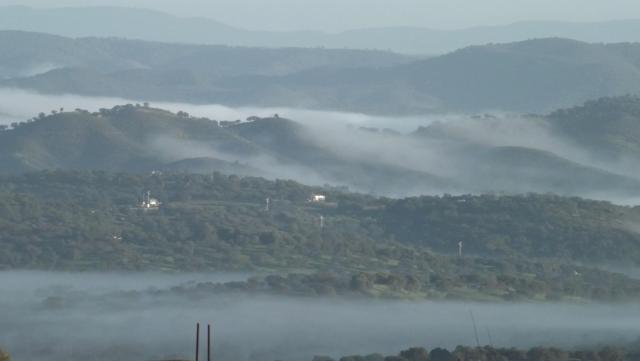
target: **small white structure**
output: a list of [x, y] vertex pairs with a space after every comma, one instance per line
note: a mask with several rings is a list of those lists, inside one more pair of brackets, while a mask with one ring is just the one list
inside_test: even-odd
[[150, 192], [151, 191], [147, 191], [143, 200], [140, 206], [144, 209], [158, 209], [162, 203], [157, 200], [158, 199], [152, 198], [151, 199]]
[[313, 203], [318, 203], [325, 202], [326, 200], [326, 196], [324, 195], [318, 194], [314, 194], [310, 197], [309, 201]]

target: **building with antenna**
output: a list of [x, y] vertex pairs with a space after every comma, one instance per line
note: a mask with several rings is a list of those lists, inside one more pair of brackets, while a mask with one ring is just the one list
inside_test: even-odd
[[152, 210], [159, 209], [162, 203], [157, 199], [151, 197], [151, 193], [152, 192], [148, 191], [144, 194], [142, 202], [140, 204], [140, 208], [147, 210]]

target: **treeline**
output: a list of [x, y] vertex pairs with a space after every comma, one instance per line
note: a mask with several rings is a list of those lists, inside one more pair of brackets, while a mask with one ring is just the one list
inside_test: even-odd
[[[573, 360], [590, 361], [620, 361], [627, 360], [631, 361], [640, 360], [640, 353], [631, 352], [619, 347], [606, 346], [598, 349], [569, 351], [551, 347], [537, 347], [526, 350], [521, 350], [513, 348], [496, 348], [491, 346], [475, 347], [458, 346], [452, 351], [441, 348], [436, 348], [430, 351], [420, 347], [416, 347], [401, 351], [398, 355], [384, 356], [380, 354], [372, 354], [364, 356], [358, 355], [341, 357], [338, 361], [462, 361], [569, 361]], [[329, 357], [317, 356], [312, 361], [336, 361]]]
[[[462, 299], [515, 301], [520, 300], [560, 300], [568, 298], [590, 299], [604, 301], [627, 300], [640, 297], [640, 282], [630, 280], [622, 276], [598, 270], [555, 264], [542, 264], [519, 262], [524, 266], [519, 269], [508, 269], [516, 262], [508, 261], [489, 261], [478, 259], [461, 262], [443, 257], [434, 257], [424, 264], [431, 267], [431, 271], [417, 270], [412, 273], [384, 272], [323, 272], [306, 274], [294, 273], [283, 275], [274, 274], [266, 276], [252, 277], [247, 280], [222, 283], [205, 282], [175, 286], [168, 290], [154, 290], [153, 295], [168, 293], [175, 296], [206, 296], [212, 294], [239, 293], [270, 294], [281, 296], [322, 297], [349, 297], [423, 299]], [[497, 268], [487, 268], [491, 263]]]

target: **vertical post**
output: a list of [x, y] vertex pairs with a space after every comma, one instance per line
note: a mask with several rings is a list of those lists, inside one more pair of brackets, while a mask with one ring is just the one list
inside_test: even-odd
[[199, 347], [200, 325], [201, 324], [197, 323], [196, 330], [196, 348], [195, 357], [195, 361], [199, 361]]
[[207, 361], [211, 361], [211, 327], [209, 323], [207, 326]]

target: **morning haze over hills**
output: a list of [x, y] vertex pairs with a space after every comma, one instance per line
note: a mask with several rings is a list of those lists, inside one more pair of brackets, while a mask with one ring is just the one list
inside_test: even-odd
[[[204, 11], [201, 17], [188, 17], [143, 1], [150, 9], [119, 7], [115, 0], [50, 8], [0, 5], [0, 309], [0, 360], [76, 361], [193, 360], [193, 325], [198, 322], [214, 324], [214, 359], [222, 361], [609, 361], [640, 360], [640, 54], [640, 20], [612, 20], [604, 16], [590, 22], [572, 22], [550, 10], [543, 21], [512, 21], [507, 25], [469, 26], [456, 30], [438, 30], [407, 24], [334, 31], [280, 30], [265, 11], [263, 23], [229, 26]], [[375, 1], [352, 16], [374, 16]], [[425, 0], [446, 17], [455, 16], [446, 6]], [[335, 6], [306, 0], [311, 8]], [[223, 9], [222, 1], [203, 8]], [[541, 0], [529, 8], [544, 9]]]
[[85, 38], [73, 39], [36, 33], [0, 31], [0, 43], [11, 44], [1, 56], [4, 60], [0, 70], [0, 85], [54, 94], [75, 94], [119, 97], [139, 100], [221, 104], [231, 106], [273, 106], [361, 112], [372, 114], [417, 114], [451, 112], [480, 112], [490, 110], [544, 113], [601, 97], [634, 94], [639, 91], [640, 46], [634, 43], [592, 44], [557, 38], [529, 40], [514, 43], [472, 46], [436, 57], [422, 58], [383, 51], [291, 48], [278, 49], [172, 44], [115, 39]]
[[[536, 38], [559, 37], [589, 42], [634, 42], [640, 40], [640, 20], [627, 20], [592, 22], [533, 21], [521, 22], [506, 25], [475, 27], [457, 30], [438, 30], [415, 27], [390, 27], [355, 29], [341, 32], [297, 31], [268, 31], [248, 30], [227, 25], [213, 19], [201, 17], [179, 17], [158, 11], [136, 8], [110, 7], [46, 8], [32, 8], [24, 6], [6, 6], [0, 8], [0, 29], [18, 30], [48, 33], [71, 37], [84, 37], [88, 36], [129, 38], [153, 41], [200, 44], [222, 44], [236, 46], [271, 47], [318, 47], [389, 50], [401, 53], [428, 55], [442, 54], [473, 45], [512, 42]], [[255, 29], [260, 24], [251, 24]]]

